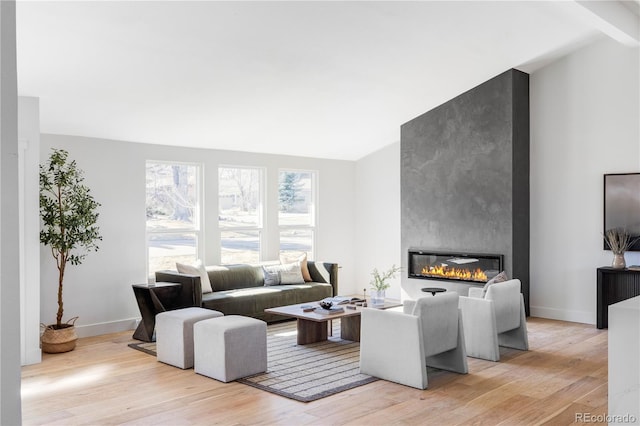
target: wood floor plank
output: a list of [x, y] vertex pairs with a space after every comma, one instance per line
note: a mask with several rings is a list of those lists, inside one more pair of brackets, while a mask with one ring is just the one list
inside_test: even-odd
[[44, 355], [42, 363], [22, 368], [23, 424], [28, 425], [195, 425], [211, 424], [232, 425], [410, 425], [427, 424], [450, 425], [485, 425], [574, 424], [577, 413], [607, 414], [607, 330], [597, 330], [595, 326], [536, 318], [528, 318], [530, 352], [501, 348], [501, 362], [468, 358], [470, 374], [464, 375], [440, 371], [429, 371], [429, 388], [424, 391], [381, 380], [309, 403], [302, 403], [237, 383], [225, 384], [196, 374], [191, 370], [182, 370], [157, 362], [154, 357], [126, 347], [132, 340], [130, 332], [79, 339], [77, 349], [67, 354]]
[[605, 379], [601, 384], [592, 391], [580, 398], [576, 399], [576, 403], [582, 404], [595, 409], [607, 405], [608, 401], [608, 384]]
[[[488, 407], [484, 410], [480, 410], [475, 416], [470, 417], [460, 425], [471, 425], [478, 426], [504, 424], [506, 420], [513, 417], [514, 413], [536, 403], [537, 399], [526, 396], [517, 394], [509, 396], [503, 393], [503, 397], [507, 396], [506, 398], [497, 404]], [[530, 423], [520, 423], [523, 424], [532, 424]]]
[[[575, 403], [569, 405], [565, 408], [552, 416], [546, 421], [539, 423], [542, 425], [554, 426], [560, 424], [566, 425], [575, 424], [585, 424], [584, 420], [580, 422], [579, 413], [600, 414], [604, 413], [597, 413], [590, 407], [580, 404]], [[588, 424], [599, 425], [605, 425], [608, 423], [595, 421], [593, 422], [588, 422]]]

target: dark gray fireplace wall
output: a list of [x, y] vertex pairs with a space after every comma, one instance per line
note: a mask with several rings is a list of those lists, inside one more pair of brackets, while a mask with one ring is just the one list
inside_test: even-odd
[[405, 266], [409, 247], [443, 251], [503, 254], [507, 274], [522, 281], [527, 311], [529, 302], [529, 75], [512, 69], [482, 84], [401, 126], [401, 239]]

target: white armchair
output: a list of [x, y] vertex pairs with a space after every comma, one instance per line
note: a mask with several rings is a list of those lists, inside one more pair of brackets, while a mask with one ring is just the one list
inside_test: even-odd
[[459, 301], [465, 332], [465, 343], [468, 356], [494, 361], [500, 361], [499, 346], [509, 347], [521, 350], [529, 350], [524, 301], [521, 291], [521, 283], [518, 278], [500, 283], [490, 284], [483, 298], [483, 289], [472, 288], [469, 293], [469, 297], [460, 297]]
[[464, 341], [464, 331], [458, 304], [458, 293], [450, 292], [428, 297], [423, 297], [412, 303], [405, 303], [403, 312], [373, 309], [363, 309], [361, 321], [360, 372], [366, 374], [420, 389], [427, 389], [427, 366], [466, 374], [468, 370]]

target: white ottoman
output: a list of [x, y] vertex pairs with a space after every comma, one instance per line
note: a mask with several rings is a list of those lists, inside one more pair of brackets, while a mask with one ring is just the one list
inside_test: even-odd
[[156, 316], [156, 342], [157, 360], [183, 369], [192, 368], [194, 364], [193, 325], [199, 321], [223, 316], [222, 312], [196, 307], [168, 311], [160, 313]]
[[244, 377], [267, 371], [267, 344], [266, 333], [267, 327], [265, 322], [254, 318], [235, 315], [230, 315], [220, 318], [201, 321], [194, 325], [194, 372], [224, 382], [229, 382]]

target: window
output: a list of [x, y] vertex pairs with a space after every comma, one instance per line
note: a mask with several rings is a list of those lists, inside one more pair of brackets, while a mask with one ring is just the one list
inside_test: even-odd
[[221, 233], [221, 260], [222, 264], [243, 263], [255, 263], [261, 260], [262, 219], [263, 179], [263, 170], [256, 168], [219, 167], [219, 225]]
[[148, 266], [149, 276], [158, 270], [169, 269], [175, 269], [175, 262], [191, 264], [199, 257], [200, 225], [200, 166], [192, 164], [183, 164], [146, 161], [146, 219]]
[[316, 173], [311, 171], [296, 171], [280, 170], [279, 175], [279, 208], [278, 219], [280, 231], [280, 252], [306, 252], [309, 259], [314, 259], [314, 238], [316, 221], [315, 216], [315, 205], [316, 191], [315, 187]]

